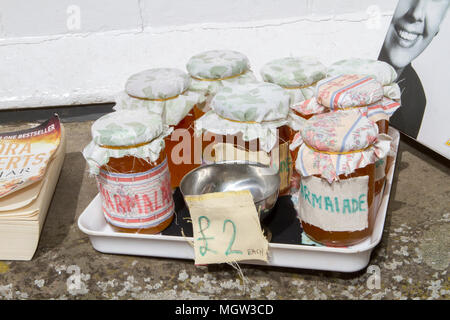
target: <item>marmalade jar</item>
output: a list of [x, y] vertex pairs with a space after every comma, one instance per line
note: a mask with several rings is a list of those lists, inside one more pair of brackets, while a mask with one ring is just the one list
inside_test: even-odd
[[105, 220], [115, 231], [120, 232], [151, 234], [159, 233], [169, 226], [173, 219], [174, 205], [170, 184], [170, 176], [164, 146], [164, 137], [170, 133], [170, 129], [162, 124], [160, 116], [153, 114], [144, 114], [138, 111], [123, 110], [110, 113], [96, 120], [92, 127], [93, 140], [82, 152], [89, 165], [89, 172], [95, 175], [102, 203], [102, 209]]
[[[291, 97], [289, 117], [289, 142], [291, 143], [295, 134], [300, 129], [302, 121], [299, 121], [298, 117], [307, 118], [311, 116], [303, 116], [298, 113], [295, 107], [314, 96], [314, 89], [317, 82], [326, 77], [326, 68], [316, 57], [305, 56], [303, 57], [285, 57], [272, 60], [263, 65], [260, 71], [263, 81], [276, 84], [282, 87]], [[291, 186], [292, 192], [298, 191], [299, 176], [294, 169], [295, 158], [296, 154], [295, 150], [291, 150], [290, 153], [291, 160], [289, 169], [291, 178]]]
[[211, 103], [211, 110], [194, 122], [197, 135], [203, 135], [203, 162], [243, 160], [257, 162], [274, 167], [279, 171], [281, 180], [280, 189], [280, 195], [285, 194], [289, 189], [290, 174], [289, 129], [287, 125], [287, 118], [290, 98], [280, 86], [268, 83], [252, 83], [245, 86], [228, 86], [217, 92]]
[[[379, 133], [388, 134], [389, 121], [390, 116], [401, 106], [398, 102], [389, 99], [383, 96], [384, 93], [382, 84], [370, 76], [355, 74], [344, 74], [327, 78], [318, 82], [316, 89], [316, 98], [319, 103], [332, 111], [339, 112], [343, 110], [353, 109], [357, 109], [371, 120], [375, 122], [378, 127]], [[386, 179], [386, 159], [379, 159], [376, 164], [375, 185], [376, 208], [378, 208]]]
[[359, 111], [354, 109], [340, 112], [326, 113], [314, 116], [308, 120], [300, 132], [301, 136], [301, 143], [295, 167], [301, 175], [298, 210], [304, 232], [314, 241], [329, 246], [347, 246], [356, 244], [368, 238], [372, 233], [377, 211], [375, 204], [375, 163], [380, 157], [384, 157], [390, 149], [390, 137], [383, 134], [378, 134], [378, 127]]
[[165, 138], [165, 147], [169, 169], [171, 173], [171, 185], [172, 189], [178, 187], [181, 180], [188, 172], [198, 167], [201, 163], [200, 150], [195, 158], [195, 144], [193, 132], [193, 128], [194, 114], [193, 110], [197, 104], [203, 103], [204, 97], [199, 93], [187, 91], [191, 80], [188, 74], [180, 70], [173, 68], [154, 68], [140, 72], [129, 77], [125, 85], [125, 92], [119, 97], [115, 110], [139, 110], [143, 112], [155, 113], [161, 115], [164, 123], [174, 128], [172, 135]]
[[258, 82], [250, 68], [249, 60], [245, 55], [239, 52], [230, 50], [209, 50], [197, 54], [191, 57], [186, 64], [186, 68], [192, 79], [189, 89], [191, 91], [197, 92], [204, 96], [203, 101], [195, 106], [193, 110], [195, 119], [198, 119], [206, 113], [211, 107], [211, 101], [216, 93], [225, 86], [232, 85], [244, 85], [248, 83]]

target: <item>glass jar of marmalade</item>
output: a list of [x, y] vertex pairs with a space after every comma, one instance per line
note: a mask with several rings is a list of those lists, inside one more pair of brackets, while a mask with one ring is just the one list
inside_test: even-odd
[[179, 186], [182, 178], [190, 171], [201, 165], [201, 155], [195, 156], [195, 145], [193, 131], [194, 112], [197, 105], [201, 103], [204, 99], [203, 95], [188, 90], [189, 85], [191, 80], [188, 74], [180, 70], [172, 68], [152, 68], [130, 76], [125, 85], [126, 94], [121, 96], [115, 108], [117, 110], [131, 109], [160, 114], [165, 124], [173, 127], [173, 133], [165, 139], [168, 165], [171, 173], [171, 187], [174, 189]]
[[319, 243], [330, 246], [346, 246], [353, 245], [368, 238], [372, 233], [376, 217], [377, 209], [375, 205], [375, 161], [380, 157], [384, 157], [390, 148], [390, 139], [386, 136], [378, 134], [378, 127], [358, 110], [348, 110], [340, 112], [327, 113], [314, 116], [307, 121], [305, 127], [301, 129], [301, 143], [295, 167], [301, 175], [301, 182], [299, 196], [299, 214], [304, 232], [313, 240]]
[[123, 110], [108, 114], [95, 121], [92, 127], [93, 140], [82, 152], [89, 165], [90, 172], [95, 175], [102, 203], [102, 210], [106, 221], [115, 231], [120, 232], [151, 234], [159, 233], [169, 226], [173, 219], [174, 205], [170, 184], [170, 176], [164, 146], [164, 138], [170, 131], [167, 126], [163, 125], [160, 116], [153, 114], [144, 114], [138, 111]]
[[289, 149], [289, 129], [287, 125], [287, 116], [289, 109], [289, 95], [279, 86], [268, 83], [254, 83], [244, 86], [235, 86], [225, 87], [216, 94], [211, 103], [212, 109], [195, 122], [196, 131], [203, 135], [203, 162], [243, 160], [256, 161], [274, 167], [279, 171], [281, 179], [280, 191], [281, 195], [289, 190], [290, 172], [289, 168], [291, 160]]
[[[291, 143], [295, 134], [298, 130], [299, 125], [296, 117], [299, 116], [306, 119], [313, 115], [303, 115], [298, 112], [298, 108], [293, 108], [313, 97], [316, 83], [326, 77], [326, 68], [316, 57], [305, 56], [303, 57], [285, 57], [272, 60], [263, 65], [260, 71], [263, 81], [276, 84], [282, 87], [291, 97], [289, 129], [289, 142]], [[291, 164], [289, 169], [291, 173], [291, 188], [293, 193], [298, 189], [299, 177], [292, 166], [295, 162], [296, 154], [296, 150], [290, 150]]]
[[[353, 109], [357, 109], [371, 120], [375, 122], [380, 133], [387, 134], [389, 125], [389, 117], [399, 108], [400, 104], [383, 96], [384, 93], [382, 84], [370, 76], [354, 74], [344, 74], [324, 79], [317, 84], [317, 101], [332, 111], [339, 112], [343, 110]], [[386, 159], [380, 159], [375, 166], [376, 170], [375, 175], [375, 186], [376, 208], [378, 208], [386, 179]]]

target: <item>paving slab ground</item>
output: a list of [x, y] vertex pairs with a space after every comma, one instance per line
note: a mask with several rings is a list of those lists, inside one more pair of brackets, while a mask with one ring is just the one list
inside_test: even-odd
[[[94, 179], [88, 176], [86, 163], [80, 151], [90, 140], [90, 128], [92, 121], [65, 123], [68, 140], [66, 157], [42, 233], [37, 251], [31, 261], [0, 261], [0, 299], [245, 299], [450, 299], [449, 269], [450, 257], [450, 173], [449, 162], [441, 158], [403, 137], [399, 146], [398, 165], [395, 174], [382, 242], [373, 252], [367, 269], [351, 274], [298, 269], [293, 269], [240, 265], [249, 285], [245, 288], [236, 271], [227, 265], [216, 265], [208, 267], [195, 267], [193, 261], [145, 257], [102, 254], [93, 249], [87, 236], [77, 228], [77, 218], [97, 193]], [[2, 124], [0, 131], [7, 132], [27, 124]], [[78, 286], [71, 286], [75, 274], [80, 274]], [[372, 272], [379, 272], [379, 284]]]

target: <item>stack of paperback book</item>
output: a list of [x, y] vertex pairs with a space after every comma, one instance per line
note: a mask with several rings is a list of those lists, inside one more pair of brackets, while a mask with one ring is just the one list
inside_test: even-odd
[[36, 250], [41, 232], [62, 166], [65, 154], [65, 136], [64, 129], [57, 116], [55, 115], [43, 124], [33, 128], [16, 132], [0, 133], [0, 260], [31, 260]]

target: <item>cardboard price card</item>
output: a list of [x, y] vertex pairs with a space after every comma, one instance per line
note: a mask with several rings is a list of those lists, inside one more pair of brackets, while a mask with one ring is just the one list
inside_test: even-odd
[[189, 208], [193, 226], [193, 230], [195, 257], [195, 265], [201, 264], [220, 263], [247, 260], [261, 260], [267, 262], [268, 242], [262, 232], [259, 217], [250, 192], [246, 190], [245, 191], [209, 193], [197, 196], [186, 196], [185, 199]]
[[42, 179], [46, 171], [47, 165], [60, 144], [61, 136], [61, 128], [59, 118], [55, 115], [44, 123], [36, 127], [30, 129], [0, 134], [0, 198], [12, 193]]

